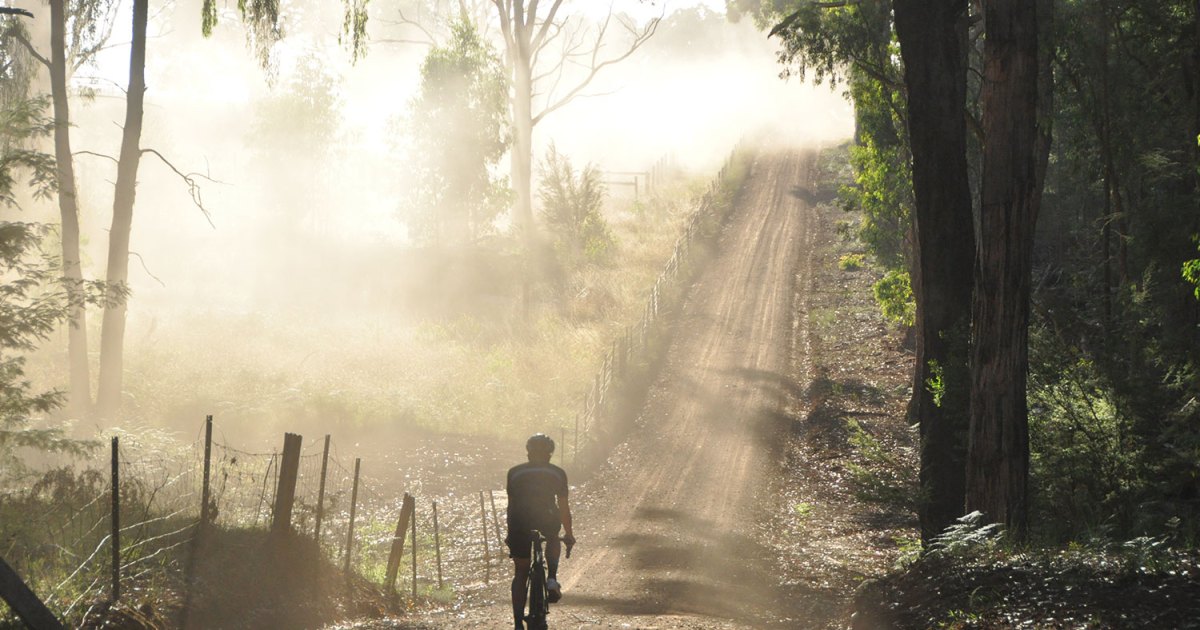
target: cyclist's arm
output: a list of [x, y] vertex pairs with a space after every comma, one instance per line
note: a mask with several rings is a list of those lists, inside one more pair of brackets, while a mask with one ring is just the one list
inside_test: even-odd
[[569, 503], [568, 496], [564, 494], [558, 497], [558, 504], [560, 515], [560, 519], [564, 529], [564, 538], [573, 539], [572, 518]]

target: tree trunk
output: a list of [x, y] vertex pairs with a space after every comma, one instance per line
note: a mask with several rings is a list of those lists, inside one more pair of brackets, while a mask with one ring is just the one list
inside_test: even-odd
[[970, 382], [968, 364], [969, 319], [973, 279], [971, 271], [975, 254], [971, 196], [966, 155], [966, 125], [965, 121], [967, 54], [966, 0], [898, 0], [894, 3], [896, 28], [901, 47], [908, 98], [908, 123], [913, 162], [915, 262], [914, 284], [917, 318], [917, 360], [912, 409], [920, 427], [922, 500], [919, 509], [923, 539], [928, 541], [964, 513], [965, 465]]
[[1028, 327], [1033, 242], [1041, 187], [1038, 164], [1038, 19], [1036, 3], [1019, 0], [988, 0], [985, 4], [987, 29], [982, 100], [984, 134], [981, 226], [976, 268], [976, 290], [972, 311], [973, 320], [971, 416], [967, 474], [967, 510], [981, 510], [988, 521], [1005, 523], [1018, 538], [1025, 534], [1028, 516], [1027, 493], [1029, 454], [1026, 385], [1028, 366]]
[[68, 321], [69, 409], [77, 413], [86, 413], [91, 405], [91, 398], [85, 305], [83, 300], [79, 216], [73, 158], [70, 141], [70, 121], [67, 85], [67, 69], [65, 36], [66, 24], [65, 0], [50, 0], [51, 18], [51, 56], [50, 73], [55, 125], [54, 137], [58, 199], [61, 221], [62, 257], [64, 280], [70, 304]]
[[512, 183], [516, 198], [514, 224], [522, 241], [527, 244], [532, 244], [534, 235], [532, 205], [532, 164], [533, 156], [532, 135], [533, 131], [532, 108], [532, 61], [523, 45], [518, 44], [519, 49], [515, 56], [512, 103], [514, 141], [511, 149]]
[[[141, 155], [140, 142], [142, 127], [145, 86], [144, 72], [145, 68], [148, 0], [133, 0], [133, 20], [129, 83], [127, 93], [127, 107], [115, 187], [113, 218], [109, 238], [107, 282], [111, 285], [123, 287], [127, 284], [130, 235], [136, 188], [136, 179]], [[122, 300], [105, 308], [102, 327], [100, 375], [96, 406], [102, 415], [114, 414], [119, 408], [121, 399], [123, 368], [123, 344], [126, 320], [126, 301]]]

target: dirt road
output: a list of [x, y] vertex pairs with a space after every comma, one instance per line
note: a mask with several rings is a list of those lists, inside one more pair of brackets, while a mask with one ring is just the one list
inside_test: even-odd
[[663, 370], [659, 375], [635, 431], [607, 469], [579, 493], [587, 502], [579, 517], [579, 555], [564, 567], [564, 587], [569, 596], [554, 614], [570, 620], [569, 627], [682, 627], [693, 628], [786, 625], [790, 605], [776, 587], [777, 575], [761, 541], [770, 533], [757, 530], [773, 464], [771, 443], [778, 437], [779, 385], [786, 377], [793, 331], [793, 293], [812, 234], [803, 191], [812, 168], [813, 154], [793, 152], [757, 158], [719, 243], [717, 255], [691, 289]]
[[[792, 359], [793, 340], [807, 337], [796, 328], [805, 324], [795, 313], [795, 288], [810, 271], [814, 222], [808, 204], [815, 153], [793, 151], [756, 157], [719, 239], [716, 254], [690, 290], [666, 358], [633, 431], [596, 476], [574, 491], [577, 545], [574, 557], [564, 562], [560, 574], [566, 596], [552, 611], [551, 628], [719, 628], [804, 627], [803, 617], [830, 603], [822, 595], [783, 591], [767, 541], [774, 534], [764, 530], [763, 510], [771, 504], [769, 476], [777, 473], [773, 447], [781, 437], [778, 425]], [[399, 627], [442, 628], [508, 628], [507, 584], [500, 584], [491, 605], [447, 617], [407, 621]]]

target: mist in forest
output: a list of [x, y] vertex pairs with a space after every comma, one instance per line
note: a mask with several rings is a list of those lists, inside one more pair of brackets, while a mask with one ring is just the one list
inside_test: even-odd
[[[210, 39], [200, 36], [200, 12], [189, 2], [170, 5], [151, 14], [143, 147], [156, 150], [181, 172], [200, 175], [196, 192], [153, 154], [142, 158], [131, 244], [129, 317], [126, 350], [133, 390], [161, 374], [177, 373], [173, 382], [196, 386], [154, 407], [158, 422], [226, 411], [272, 423], [287, 414], [271, 406], [298, 390], [291, 381], [300, 370], [334, 393], [363, 374], [386, 372], [389, 379], [372, 386], [386, 399], [389, 385], [441, 358], [414, 350], [455, 319], [455, 313], [424, 308], [442, 291], [509, 290], [455, 281], [455, 259], [441, 259], [414, 238], [400, 211], [407, 194], [405, 167], [422, 158], [407, 151], [406, 127], [428, 45], [395, 42], [413, 33], [388, 20], [388, 6], [372, 4], [369, 52], [356, 62], [338, 40], [343, 15], [341, 3], [303, 2], [288, 6], [285, 40], [276, 45], [267, 69], [260, 64], [232, 7], [220, 9], [222, 18]], [[811, 146], [845, 139], [852, 131], [851, 108], [837, 91], [780, 79], [774, 43], [746, 21], [732, 25], [711, 3], [679, 2], [652, 7], [664, 16], [653, 39], [627, 59], [604, 70], [581, 96], [536, 125], [533, 158], [539, 161], [551, 144], [577, 166], [592, 164], [602, 171], [645, 171], [663, 159], [681, 167], [682, 176], [709, 177], [740, 140]], [[103, 277], [115, 166], [123, 117], [129, 34], [122, 5], [107, 50], [73, 77], [74, 86], [89, 93], [73, 102], [74, 142], [80, 191], [85, 277]], [[230, 395], [220, 391], [222, 379], [238, 380], [238, 371], [267, 389]], [[501, 215], [493, 238], [504, 241], [511, 220]], [[48, 343], [48, 357], [60, 356], [63, 336]], [[634, 13], [642, 22], [655, 13], [640, 5]], [[358, 410], [355, 416], [388, 415], [390, 411]], [[500, 177], [509, 174], [506, 156], [495, 169]], [[483, 25], [483, 37], [495, 39], [495, 26]], [[485, 313], [498, 298], [482, 294]], [[348, 358], [359, 347], [378, 354]], [[54, 220], [52, 204], [45, 204], [45, 219]], [[619, 200], [622, 190], [610, 186], [610, 197]], [[404, 365], [380, 365], [388, 356]], [[619, 49], [621, 33], [616, 32], [611, 47]], [[42, 377], [53, 385], [55, 368]]]

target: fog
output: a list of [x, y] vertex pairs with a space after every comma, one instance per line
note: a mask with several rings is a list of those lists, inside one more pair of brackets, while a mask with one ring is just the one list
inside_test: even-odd
[[[354, 64], [338, 40], [343, 6], [336, 2], [285, 2], [287, 37], [275, 48], [270, 69], [261, 68], [232, 5], [222, 7], [214, 36], [201, 38], [198, 5], [186, 2], [151, 8], [143, 147], [157, 150], [183, 173], [198, 173], [203, 212], [194, 202], [184, 181], [153, 154], [142, 157], [133, 226], [127, 351], [127, 390], [193, 387], [141, 411], [143, 421], [166, 421], [231, 410], [269, 424], [285, 414], [259, 399], [292, 390], [298, 369], [310, 380], [354, 379], [360, 373], [387, 373], [387, 383], [432, 377], [439, 357], [413, 350], [435, 322], [419, 302], [429, 295], [412, 291], [411, 279], [428, 273], [397, 209], [405, 195], [405, 165], [421, 157], [405, 154], [404, 127], [428, 46], [386, 42], [413, 34], [388, 20], [394, 5], [372, 2], [369, 53]], [[534, 157], [539, 160], [551, 142], [577, 165], [592, 163], [607, 171], [643, 171], [668, 155], [697, 181], [710, 176], [739, 141], [807, 146], [839, 141], [852, 133], [852, 116], [845, 98], [829, 89], [780, 79], [774, 43], [748, 23], [730, 24], [709, 2], [680, 2], [629, 6], [643, 22], [660, 10], [665, 17], [653, 39], [625, 61], [606, 68], [579, 98], [552, 114], [534, 128]], [[74, 77], [76, 87], [90, 87], [96, 95], [73, 102], [73, 148], [114, 157], [118, 152], [128, 60], [128, 6], [121, 7], [108, 50]], [[116, 165], [105, 157], [79, 155], [76, 163], [81, 195], [85, 277], [103, 277]], [[221, 391], [233, 365], [275, 386], [274, 393], [231, 394]], [[588, 19], [602, 19], [596, 3], [573, 3]], [[356, 386], [325, 381], [325, 391]], [[497, 166], [500, 175], [508, 174], [507, 157]], [[510, 221], [502, 216], [498, 230], [502, 237]], [[619, 32], [610, 43], [614, 52], [622, 45]], [[52, 204], [46, 204], [44, 217], [53, 221]], [[50, 382], [62, 375], [50, 368]]]

